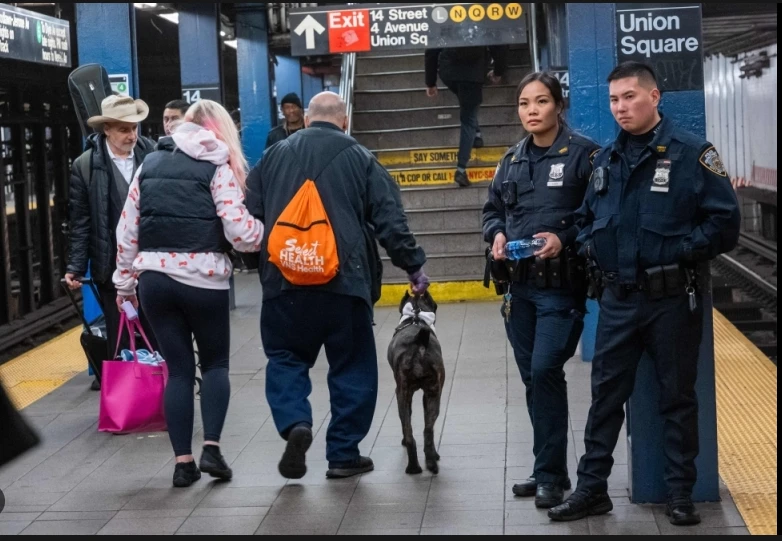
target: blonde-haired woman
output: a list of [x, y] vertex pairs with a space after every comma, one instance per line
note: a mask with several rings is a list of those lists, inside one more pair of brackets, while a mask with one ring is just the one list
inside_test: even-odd
[[[248, 214], [244, 204], [244, 193], [247, 165], [235, 126], [226, 110], [214, 101], [202, 100], [193, 105], [186, 114], [185, 121], [170, 138], [163, 139], [157, 151], [147, 157], [135, 176], [117, 231], [118, 257], [114, 282], [118, 291], [118, 306], [127, 300], [138, 306], [136, 287], [142, 291], [142, 308], [156, 334], [161, 337], [160, 351], [168, 364], [169, 378], [165, 398], [165, 409], [169, 434], [176, 458], [173, 482], [175, 487], [186, 488], [201, 477], [201, 471], [221, 480], [231, 480], [232, 472], [220, 452], [220, 439], [229, 403], [230, 387], [228, 374], [230, 339], [229, 310], [229, 279], [233, 270], [228, 252], [232, 247], [241, 252], [258, 252], [263, 234], [263, 225]], [[194, 389], [196, 364], [192, 339], [194, 335], [198, 346], [203, 382], [201, 390], [201, 410], [204, 428], [204, 449], [197, 468], [191, 448], [194, 417]]]

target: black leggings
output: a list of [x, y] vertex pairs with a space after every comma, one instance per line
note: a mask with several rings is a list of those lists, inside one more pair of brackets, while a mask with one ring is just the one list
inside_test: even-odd
[[168, 364], [169, 378], [165, 395], [165, 409], [170, 439], [176, 456], [190, 456], [194, 422], [194, 391], [196, 371], [193, 336], [197, 342], [203, 382], [201, 392], [201, 410], [204, 428], [204, 441], [219, 442], [228, 408], [230, 394], [229, 367], [230, 333], [228, 290], [210, 290], [184, 285], [161, 273], [145, 272], [139, 278], [139, 296], [144, 311], [160, 342], [160, 352]]

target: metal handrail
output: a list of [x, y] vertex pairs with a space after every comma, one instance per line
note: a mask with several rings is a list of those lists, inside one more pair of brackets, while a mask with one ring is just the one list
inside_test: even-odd
[[355, 80], [356, 62], [356, 53], [343, 54], [342, 61], [339, 95], [345, 103], [346, 107], [348, 122], [347, 134], [351, 135], [353, 121], [352, 117], [353, 107], [353, 92]]

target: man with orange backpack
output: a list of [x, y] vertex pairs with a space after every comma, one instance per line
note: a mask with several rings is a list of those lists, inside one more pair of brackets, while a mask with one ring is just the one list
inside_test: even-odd
[[313, 97], [305, 120], [306, 128], [268, 150], [248, 178], [247, 209], [267, 226], [262, 245], [260, 277], [263, 288], [261, 330], [264, 349], [269, 361], [266, 371], [266, 393], [278, 432], [288, 443], [278, 468], [285, 478], [300, 479], [307, 473], [305, 454], [312, 442], [312, 411], [308, 398], [312, 390], [309, 374], [323, 345], [330, 365], [328, 380], [331, 404], [331, 421], [327, 435], [328, 478], [345, 478], [374, 470], [373, 461], [359, 454], [359, 444], [366, 436], [373, 420], [378, 390], [377, 358], [372, 319], [373, 306], [379, 298], [380, 265], [376, 251], [376, 239], [388, 253], [393, 264], [408, 273], [413, 293], [424, 294], [430, 283], [422, 268], [427, 258], [408, 227], [397, 184], [366, 148], [344, 133], [347, 127], [346, 106], [337, 94], [325, 92]]

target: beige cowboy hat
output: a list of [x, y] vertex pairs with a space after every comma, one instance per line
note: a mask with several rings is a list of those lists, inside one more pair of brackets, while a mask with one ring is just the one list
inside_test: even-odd
[[101, 105], [102, 115], [89, 118], [87, 124], [91, 127], [95, 128], [106, 123], [117, 122], [137, 123], [146, 119], [149, 113], [149, 107], [143, 100], [134, 100], [127, 96], [117, 96], [113, 95], [107, 97], [103, 100]]

